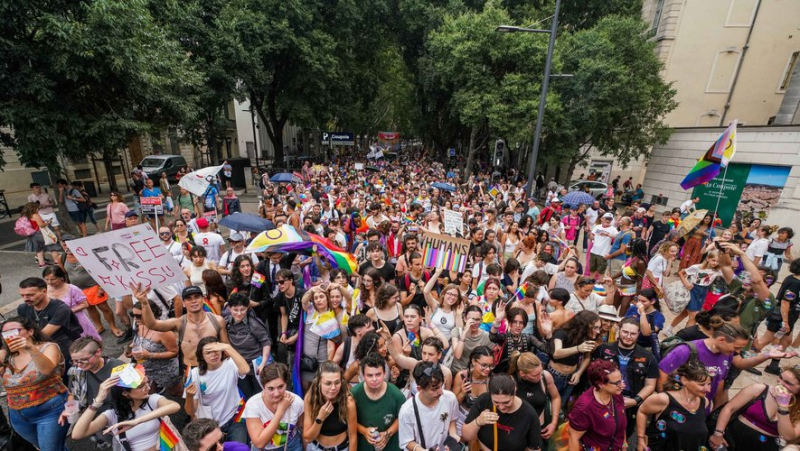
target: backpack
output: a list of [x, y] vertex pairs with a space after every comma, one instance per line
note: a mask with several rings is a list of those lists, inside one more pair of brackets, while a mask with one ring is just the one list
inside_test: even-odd
[[36, 232], [29, 218], [22, 216], [15, 221], [14, 231], [17, 235], [25, 237], [29, 237], [35, 234]]
[[687, 363], [692, 362], [699, 363], [699, 359], [697, 349], [694, 343], [685, 341], [677, 336], [672, 336], [667, 338], [660, 343], [661, 353], [661, 357], [662, 359], [679, 346], [686, 345], [690, 348], [690, 354]]
[[[411, 280], [409, 271], [407, 271], [404, 276], [404, 287], [406, 291], [410, 291], [410, 287], [412, 283]], [[422, 278], [426, 284], [431, 279], [431, 275], [428, 271], [423, 271], [423, 276]], [[420, 293], [419, 291], [418, 294]]]
[[[70, 196], [82, 198], [84, 200], [78, 200], [74, 201], [78, 207], [79, 211], [88, 211], [91, 207], [91, 203], [86, 197], [83, 193], [73, 188], [70, 192]], [[78, 196], [75, 196], [74, 193], [78, 193]]]

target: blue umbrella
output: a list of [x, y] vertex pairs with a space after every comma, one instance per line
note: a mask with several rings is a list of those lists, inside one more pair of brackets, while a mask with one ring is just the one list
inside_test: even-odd
[[584, 204], [591, 205], [595, 199], [591, 194], [581, 191], [573, 191], [568, 193], [559, 199], [565, 204], [568, 205], [572, 208], [576, 208], [580, 204]]
[[274, 183], [302, 183], [302, 179], [296, 175], [289, 173], [277, 173], [270, 178], [270, 181]]
[[439, 182], [436, 182], [431, 184], [432, 187], [442, 190], [450, 192], [455, 192], [456, 190], [455, 186], [451, 185], [451, 184]]
[[236, 212], [219, 220], [219, 225], [238, 231], [242, 231], [261, 232], [267, 230], [275, 229], [275, 225], [269, 220], [251, 214]]

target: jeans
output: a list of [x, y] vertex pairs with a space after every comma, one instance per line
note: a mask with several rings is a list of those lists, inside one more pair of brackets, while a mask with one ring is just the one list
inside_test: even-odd
[[245, 422], [235, 422], [232, 420], [227, 423], [220, 426], [220, 430], [227, 435], [227, 441], [233, 441], [245, 444], [249, 444], [249, 438]]
[[43, 451], [66, 451], [65, 441], [69, 424], [62, 426], [58, 425], [58, 419], [63, 410], [68, 397], [67, 393], [63, 393], [37, 406], [30, 407], [19, 410], [9, 409], [9, 415], [12, 427], [25, 439]]
[[[296, 433], [293, 437], [289, 442], [285, 444], [286, 445], [280, 449], [283, 451], [303, 451], [303, 445], [300, 433]], [[254, 451], [260, 450], [251, 445], [251, 450]]]
[[575, 385], [570, 384], [569, 381], [572, 375], [566, 375], [559, 372], [550, 367], [546, 368], [552, 375], [554, 380], [554, 384], [557, 389], [561, 399], [562, 410], [565, 412], [571, 395]]

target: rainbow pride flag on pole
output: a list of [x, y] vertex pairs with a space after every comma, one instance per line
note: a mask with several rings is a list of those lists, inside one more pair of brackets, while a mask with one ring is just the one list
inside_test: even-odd
[[530, 287], [528, 282], [523, 282], [514, 293], [514, 297], [515, 296], [517, 300], [522, 301], [525, 296], [525, 295]]
[[164, 421], [160, 421], [159, 439], [159, 443], [160, 451], [172, 451], [179, 442], [178, 438], [175, 434]]
[[245, 408], [246, 401], [243, 393], [240, 388], [238, 391], [240, 399], [236, 412], [233, 419], [234, 422], [239, 423], [243, 421], [243, 415]]
[[725, 131], [708, 150], [705, 154], [694, 166], [681, 183], [681, 187], [685, 190], [707, 183], [712, 180], [720, 173], [721, 169], [726, 167], [733, 157], [736, 149], [736, 129], [738, 120], [734, 120], [731, 124]]

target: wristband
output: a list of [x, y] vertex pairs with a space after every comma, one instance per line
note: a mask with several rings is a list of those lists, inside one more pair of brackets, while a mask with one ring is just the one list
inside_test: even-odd
[[643, 403], [643, 401], [642, 397], [637, 394], [633, 398], [636, 402], [637, 407]]
[[720, 429], [715, 429], [714, 431], [714, 435], [724, 436], [724, 431], [718, 430]]
[[779, 415], [787, 415], [791, 412], [788, 410], [787, 410], [778, 409], [777, 411]]

